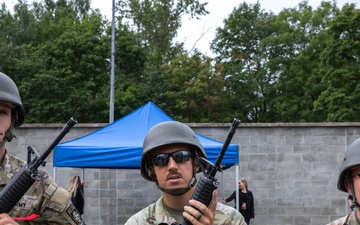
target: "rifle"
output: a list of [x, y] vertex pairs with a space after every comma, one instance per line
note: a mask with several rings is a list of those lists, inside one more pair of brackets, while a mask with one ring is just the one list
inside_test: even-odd
[[[211, 202], [212, 198], [212, 194], [214, 190], [216, 190], [219, 185], [219, 183], [215, 177], [217, 171], [223, 171], [220, 164], [235, 132], [240, 122], [241, 121], [235, 118], [234, 119], [229, 131], [228, 135], [216, 160], [215, 164], [213, 164], [209, 161], [204, 158], [199, 158], [200, 166], [203, 172], [203, 176], [201, 177], [191, 198], [199, 201], [207, 206], [209, 206]], [[182, 225], [191, 225], [193, 224], [184, 217], [183, 218]]]
[[[45, 166], [46, 164], [45, 158], [50, 154], [53, 149], [69, 131], [78, 121], [72, 117], [62, 129], [58, 135], [45, 152], [41, 155], [36, 151], [37, 150], [29, 145], [28, 150], [27, 164], [21, 167], [19, 171], [15, 174], [8, 184], [1, 190], [0, 195], [0, 213], [9, 213], [13, 208], [16, 204], [33, 184], [35, 181], [40, 179], [38, 173], [38, 169], [40, 165]], [[31, 154], [35, 154], [34, 159], [31, 159]]]

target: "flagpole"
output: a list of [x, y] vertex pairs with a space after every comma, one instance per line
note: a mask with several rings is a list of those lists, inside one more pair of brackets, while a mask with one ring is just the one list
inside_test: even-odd
[[113, 0], [112, 3], [112, 26], [111, 45], [111, 69], [110, 88], [110, 106], [109, 119], [109, 123], [115, 122], [114, 121], [114, 76], [115, 70], [114, 72], [115, 56], [115, 0]]

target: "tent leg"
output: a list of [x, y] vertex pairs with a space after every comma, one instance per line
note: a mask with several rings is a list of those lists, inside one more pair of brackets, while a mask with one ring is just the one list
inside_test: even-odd
[[53, 176], [55, 184], [56, 182], [56, 174], [57, 170], [56, 172], [56, 167], [53, 167]]
[[116, 169], [116, 181], [115, 179], [116, 185], [116, 225], [118, 224], [118, 181], [117, 183], [118, 175], [118, 169]]
[[99, 175], [98, 190], [99, 194], [98, 201], [99, 208], [98, 213], [99, 217], [98, 218], [98, 224], [101, 225], [100, 223], [101, 219], [100, 216], [101, 218], [101, 198], [100, 200], [101, 193], [100, 189], [101, 173], [99, 169]]
[[221, 196], [220, 200], [222, 203], [222, 199], [224, 198], [224, 175], [223, 177], [224, 171], [222, 171], [221, 174]]
[[237, 195], [236, 200], [236, 209], [239, 210], [239, 189], [238, 185], [239, 175], [239, 167], [240, 166], [236, 165], [236, 178], [235, 183], [236, 197]]

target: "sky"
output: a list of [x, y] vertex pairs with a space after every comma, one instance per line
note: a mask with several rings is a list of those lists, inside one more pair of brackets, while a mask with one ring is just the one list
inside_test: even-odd
[[[185, 49], [189, 51], [195, 46], [199, 51], [209, 56], [213, 56], [209, 48], [210, 42], [214, 39], [216, 28], [223, 27], [223, 20], [229, 16], [233, 9], [243, 2], [250, 4], [255, 4], [258, 0], [199, 0], [201, 3], [208, 2], [206, 9], [210, 12], [208, 15], [201, 17], [201, 20], [189, 20], [187, 15], [182, 20], [182, 26], [178, 32], [178, 36], [176, 41], [185, 43]], [[259, 0], [262, 9], [273, 12], [276, 14], [280, 12], [283, 8], [289, 8], [296, 7], [303, 0]], [[101, 13], [106, 16], [110, 21], [112, 18], [112, 0], [92, 0], [91, 7], [100, 9]], [[338, 7], [341, 8], [346, 3], [355, 3], [358, 9], [360, 6], [360, 0], [337, 0]], [[0, 3], [5, 2], [8, 9], [11, 9], [13, 4], [17, 2], [17, 0], [0, 0]], [[322, 0], [308, 0], [308, 4], [315, 8], [319, 6]], [[28, 0], [28, 2], [33, 2], [33, 0]]]
[[[201, 17], [201, 20], [189, 20], [187, 15], [182, 20], [182, 26], [178, 32], [178, 36], [176, 41], [185, 43], [185, 49], [189, 51], [195, 46], [200, 52], [209, 56], [213, 56], [209, 48], [210, 42], [214, 39], [216, 28], [223, 27], [223, 20], [228, 17], [235, 7], [244, 2], [248, 4], [255, 4], [258, 0], [198, 0], [202, 3], [209, 2], [206, 8], [210, 13], [205, 16]], [[296, 7], [303, 0], [259, 0], [262, 9], [266, 11], [271, 11], [277, 14], [284, 8], [289, 8]], [[108, 15], [107, 17], [111, 20], [112, 16], [112, 0], [92, 0], [92, 8], [99, 8], [102, 13]], [[360, 6], [360, 0], [337, 0], [338, 7], [342, 7], [346, 3], [355, 3], [358, 9]], [[316, 8], [321, 4], [321, 0], [308, 0], [308, 4]]]

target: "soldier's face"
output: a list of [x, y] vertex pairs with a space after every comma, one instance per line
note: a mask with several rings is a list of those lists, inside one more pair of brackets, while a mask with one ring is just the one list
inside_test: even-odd
[[351, 193], [351, 188], [349, 182], [346, 182], [345, 185], [349, 193], [353, 195], [355, 194], [356, 198], [359, 200], [360, 200], [360, 166], [356, 166], [358, 167], [353, 168], [350, 172], [353, 182], [354, 188], [355, 193]]
[[0, 140], [3, 140], [6, 132], [9, 128], [11, 124], [12, 118], [11, 114], [14, 107], [10, 104], [3, 102], [0, 101]]
[[[187, 187], [187, 186], [192, 178], [193, 172], [193, 159], [186, 154], [187, 151], [192, 152], [187, 145], [183, 145], [175, 144], [161, 147], [155, 150], [152, 154], [151, 158], [158, 157], [166, 157], [166, 160], [163, 160], [161, 164], [153, 165], [153, 171], [155, 174], [160, 187], [165, 188], [171, 189]], [[166, 155], [170, 153], [174, 154]]]

